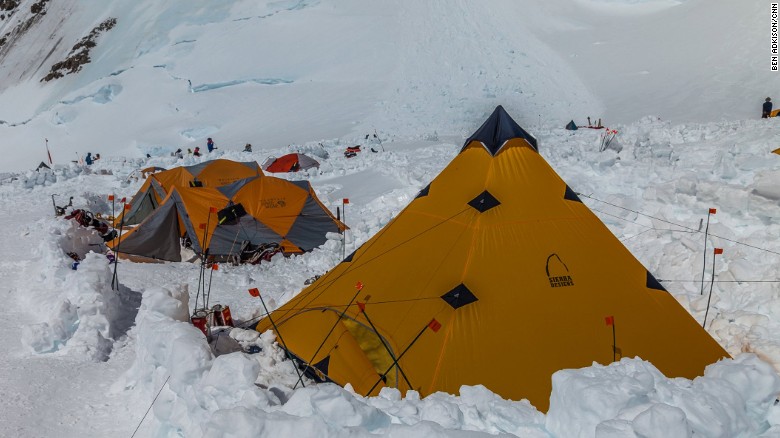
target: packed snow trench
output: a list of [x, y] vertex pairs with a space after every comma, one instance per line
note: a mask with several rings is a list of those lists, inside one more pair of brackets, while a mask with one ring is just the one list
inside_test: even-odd
[[[489, 5], [460, 0], [371, 2], [343, 0], [117, 2], [100, 0], [43, 2], [4, 2], [0, 22], [0, 151], [0, 295], [5, 299], [6, 323], [0, 334], [0, 436], [276, 437], [280, 436], [539, 437], [780, 437], [780, 243], [780, 154], [780, 119], [759, 120], [761, 103], [780, 88], [780, 75], [770, 69], [771, 3], [692, 0], [494, 0]], [[506, 400], [482, 385], [463, 385], [457, 393], [422, 393], [385, 388], [375, 397], [360, 396], [348, 385], [298, 383], [299, 376], [273, 333], [252, 330], [265, 311], [248, 289], [258, 288], [269, 310], [277, 309], [387, 225], [444, 169], [498, 104], [539, 141], [539, 153], [609, 229], [676, 299], [732, 357], [709, 365], [698, 379], [668, 378], [643, 358], [625, 357], [613, 363], [555, 372], [546, 413], [525, 400]], [[320, 167], [274, 177], [310, 182], [321, 202], [350, 227], [308, 253], [210, 271], [210, 301], [229, 306], [237, 328], [215, 330], [211, 342], [189, 320], [199, 298], [199, 263], [111, 263], [99, 233], [55, 214], [55, 205], [110, 215], [144, 183], [138, 169], [195, 165], [215, 158], [259, 162], [296, 151], [318, 159]], [[41, 82], [53, 66], [74, 54], [74, 45], [112, 17], [116, 26], [97, 35], [87, 63], [59, 79]], [[362, 151], [347, 159], [345, 148], [360, 144]], [[84, 164], [86, 152], [103, 156], [91, 165]], [[217, 150], [206, 153], [207, 137], [215, 138]], [[581, 130], [563, 129], [571, 119]], [[606, 129], [586, 129], [600, 120]], [[198, 146], [204, 157], [186, 153]]]

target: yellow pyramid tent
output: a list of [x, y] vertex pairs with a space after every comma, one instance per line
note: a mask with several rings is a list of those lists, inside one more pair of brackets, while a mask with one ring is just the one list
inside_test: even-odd
[[[558, 370], [612, 362], [614, 358], [638, 356], [651, 362], [667, 375], [692, 378], [703, 373], [705, 366], [728, 355], [608, 230], [537, 152], [536, 140], [513, 121], [500, 105], [480, 129], [467, 141], [460, 154], [385, 228], [316, 282], [270, 315], [287, 349], [308, 366], [306, 371], [341, 384], [350, 383], [358, 393], [375, 395], [384, 386], [418, 390], [423, 396], [439, 390], [457, 394], [461, 385], [481, 384], [508, 399], [529, 399], [538, 409], [547, 410], [551, 388], [551, 375]], [[256, 328], [261, 331], [272, 328], [271, 319], [265, 318]], [[613, 350], [613, 327], [617, 348]]]

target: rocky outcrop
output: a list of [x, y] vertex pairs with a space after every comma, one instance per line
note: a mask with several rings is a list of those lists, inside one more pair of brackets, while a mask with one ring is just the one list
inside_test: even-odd
[[116, 18], [109, 18], [93, 29], [88, 35], [83, 38], [73, 46], [69, 54], [65, 60], [53, 64], [49, 73], [41, 79], [41, 82], [47, 82], [62, 77], [67, 74], [71, 74], [80, 71], [83, 66], [91, 61], [89, 54], [92, 48], [96, 47], [96, 42], [101, 34], [113, 28], [117, 22]]

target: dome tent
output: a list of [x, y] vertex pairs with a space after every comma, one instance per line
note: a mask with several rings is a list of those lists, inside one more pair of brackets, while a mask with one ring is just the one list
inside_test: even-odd
[[181, 261], [181, 237], [188, 237], [195, 253], [220, 257], [239, 256], [243, 242], [255, 245], [278, 243], [284, 253], [299, 253], [309, 251], [326, 242], [326, 233], [343, 231], [347, 227], [335, 218], [319, 200], [308, 181], [289, 181], [272, 177], [264, 176], [244, 179], [216, 188], [195, 186], [174, 187], [154, 211], [139, 225], [126, 232], [111, 244], [114, 249], [124, 254], [171, 261]]
[[151, 211], [157, 208], [173, 187], [199, 186], [216, 187], [232, 183], [239, 180], [263, 175], [259, 165], [255, 162], [239, 162], [223, 159], [217, 159], [190, 166], [181, 166], [166, 170], [161, 168], [148, 172], [151, 168], [143, 169], [144, 175], [149, 175], [139, 190], [129, 202], [131, 207], [126, 214], [122, 213], [114, 221], [114, 226], [125, 225], [134, 225], [139, 223], [149, 215]]
[[295, 172], [312, 168], [318, 168], [320, 164], [316, 160], [304, 154], [298, 153], [292, 153], [276, 158], [271, 158], [267, 159], [262, 166], [263, 170], [273, 173]]

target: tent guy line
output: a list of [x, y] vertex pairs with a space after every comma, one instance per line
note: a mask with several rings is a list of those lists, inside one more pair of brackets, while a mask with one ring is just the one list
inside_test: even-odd
[[[680, 227], [685, 229], [692, 233], [702, 233], [702, 231], [683, 225], [646, 214], [599, 199], [591, 196], [576, 192], [577, 195], [597, 201], [624, 210], [640, 215], [656, 220]], [[780, 255], [780, 252], [775, 251], [727, 238], [713, 234], [709, 234], [709, 236], [721, 239], [725, 241], [759, 250], [778, 255]], [[632, 223], [646, 227], [648, 226], [614, 215], [610, 215], [610, 216]], [[687, 232], [683, 230], [673, 230], [655, 229], [662, 231]]]

